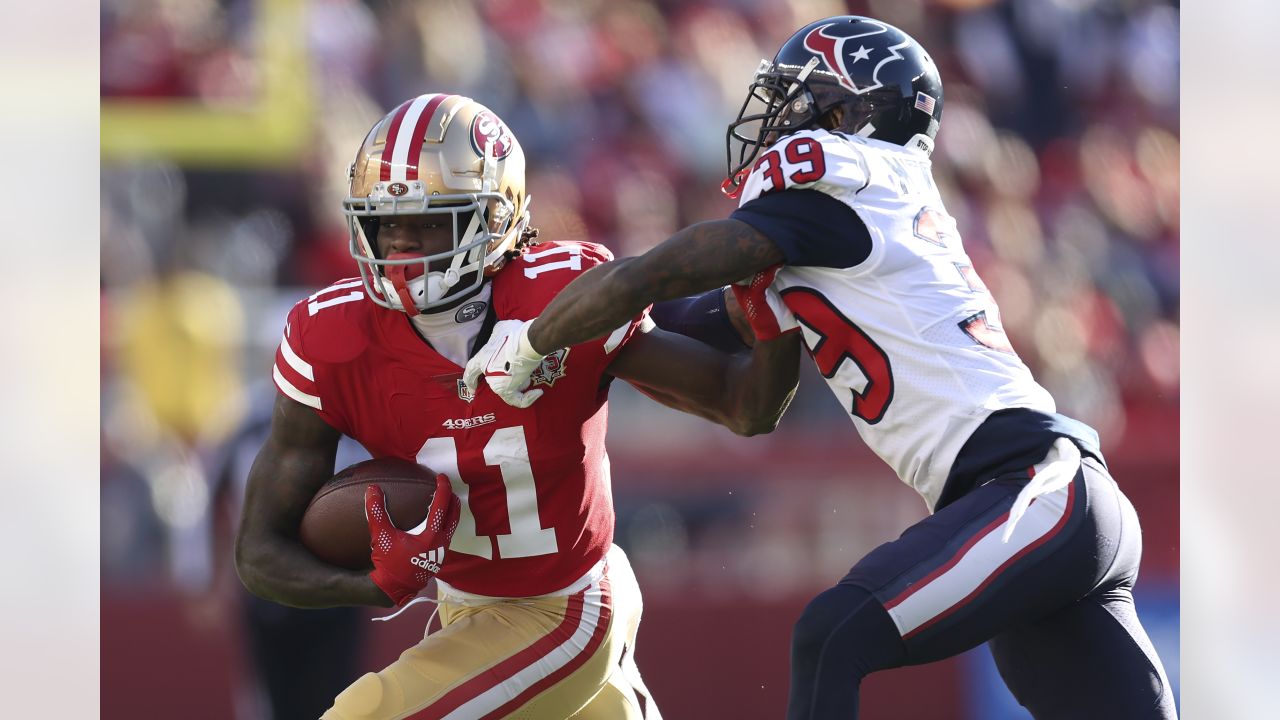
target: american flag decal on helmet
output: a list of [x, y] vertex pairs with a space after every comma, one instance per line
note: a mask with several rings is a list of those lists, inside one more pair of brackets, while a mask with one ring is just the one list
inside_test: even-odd
[[917, 92], [914, 107], [932, 116], [935, 106], [936, 99], [922, 92]]

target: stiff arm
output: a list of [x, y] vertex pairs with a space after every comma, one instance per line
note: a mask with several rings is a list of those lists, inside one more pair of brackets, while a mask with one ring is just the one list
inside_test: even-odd
[[773, 431], [792, 399], [797, 388], [800, 357], [800, 334], [792, 332], [766, 342], [756, 342], [750, 351], [729, 355], [682, 335], [656, 329], [646, 333], [635, 333], [609, 367], [610, 374], [627, 381], [649, 397], [665, 405], [721, 424], [738, 434], [748, 436]]
[[745, 222], [733, 218], [699, 223], [682, 230], [643, 255], [602, 264], [584, 273], [564, 288], [532, 323], [528, 330], [528, 340], [534, 351], [542, 354], [607, 335], [654, 303], [700, 293], [747, 278], [762, 270], [785, 261], [784, 254], [777, 244]]

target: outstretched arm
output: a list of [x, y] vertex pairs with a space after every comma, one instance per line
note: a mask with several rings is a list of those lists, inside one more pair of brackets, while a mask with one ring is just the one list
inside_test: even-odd
[[755, 343], [751, 351], [729, 355], [690, 338], [658, 329], [634, 335], [610, 366], [610, 373], [629, 382], [651, 398], [667, 406], [702, 417], [727, 427], [737, 434], [746, 436], [772, 432], [794, 396], [798, 380], [800, 336], [798, 332], [787, 333], [775, 339]]
[[303, 547], [297, 536], [301, 518], [314, 494], [332, 476], [340, 434], [321, 419], [311, 409], [280, 394], [275, 402], [270, 434], [251, 469], [235, 551], [237, 570], [244, 585], [255, 595], [289, 606], [314, 608], [350, 605], [391, 606], [392, 600], [362, 571], [348, 570], [323, 563]]
[[528, 342], [538, 354], [542, 354], [606, 335], [643, 311], [649, 304], [700, 293], [741, 280], [769, 267], [784, 262], [783, 252], [773, 241], [746, 223], [731, 218], [699, 223], [684, 229], [643, 255], [600, 265], [581, 275], [560, 292], [528, 328]]

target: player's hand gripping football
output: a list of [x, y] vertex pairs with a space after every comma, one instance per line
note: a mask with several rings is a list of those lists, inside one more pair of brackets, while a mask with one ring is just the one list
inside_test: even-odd
[[401, 530], [394, 525], [386, 509], [384, 492], [379, 485], [368, 485], [365, 494], [365, 512], [371, 539], [371, 557], [374, 567], [369, 575], [373, 582], [400, 607], [416, 596], [439, 570], [460, 517], [460, 502], [452, 491], [447, 476], [441, 474], [436, 477], [436, 487], [430, 508], [423, 522], [411, 530]]
[[771, 292], [770, 287], [782, 265], [775, 265], [730, 286], [733, 293], [755, 335], [758, 342], [766, 342], [777, 338], [789, 331], [799, 328], [793, 317], [785, 308], [775, 290]]
[[490, 339], [468, 362], [462, 379], [470, 392], [475, 393], [482, 376], [490, 388], [509, 405], [526, 409], [543, 394], [543, 390], [527, 390], [532, 373], [540, 366], [544, 356], [534, 351], [528, 340], [528, 329], [533, 321], [506, 320], [495, 323]]

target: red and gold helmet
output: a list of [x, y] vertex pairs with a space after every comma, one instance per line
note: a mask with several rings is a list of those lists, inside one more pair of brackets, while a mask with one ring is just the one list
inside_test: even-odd
[[[478, 102], [460, 95], [426, 94], [406, 101], [376, 123], [368, 133], [349, 171], [350, 189], [343, 206], [350, 230], [350, 252], [358, 264], [366, 290], [375, 303], [412, 314], [447, 305], [479, 288], [488, 276], [500, 269], [527, 225], [529, 199], [525, 191], [525, 158], [518, 141], [499, 117]], [[453, 249], [432, 255], [390, 259], [378, 256], [376, 234], [381, 216], [436, 214], [452, 216]], [[401, 280], [393, 284], [388, 275]]]

